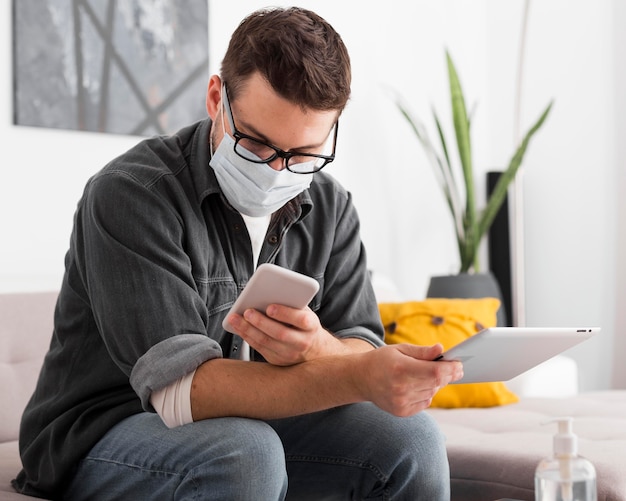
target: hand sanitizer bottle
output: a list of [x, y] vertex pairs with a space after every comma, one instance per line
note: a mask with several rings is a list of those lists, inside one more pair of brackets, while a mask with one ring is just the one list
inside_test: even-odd
[[587, 460], [577, 455], [577, 437], [572, 431], [573, 417], [563, 417], [548, 421], [558, 423], [558, 433], [554, 435], [553, 443], [554, 453], [553, 457], [542, 460], [536, 468], [535, 477], [535, 501], [597, 501], [596, 473], [592, 464]]

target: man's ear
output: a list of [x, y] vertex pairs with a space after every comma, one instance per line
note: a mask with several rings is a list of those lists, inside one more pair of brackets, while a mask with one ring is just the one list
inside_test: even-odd
[[206, 107], [208, 114], [212, 120], [215, 120], [217, 114], [220, 106], [221, 100], [221, 93], [222, 83], [221, 78], [217, 75], [212, 75], [209, 80], [208, 85], [206, 99]]

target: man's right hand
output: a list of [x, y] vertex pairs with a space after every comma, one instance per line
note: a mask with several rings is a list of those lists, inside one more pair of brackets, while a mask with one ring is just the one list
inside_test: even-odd
[[405, 417], [415, 414], [429, 407], [434, 396], [440, 388], [463, 377], [463, 370], [461, 362], [434, 361], [443, 351], [443, 347], [439, 344], [429, 347], [406, 344], [399, 344], [385, 346], [360, 355], [364, 359], [360, 370], [356, 371], [358, 379], [355, 383], [363, 393], [364, 400], [369, 400], [382, 409], [396, 416]]

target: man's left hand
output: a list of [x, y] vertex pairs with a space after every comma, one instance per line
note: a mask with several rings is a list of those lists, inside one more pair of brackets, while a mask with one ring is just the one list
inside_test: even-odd
[[321, 326], [318, 316], [309, 308], [300, 309], [274, 304], [267, 307], [265, 314], [253, 309], [246, 310], [243, 316], [232, 314], [228, 320], [242, 338], [271, 364], [284, 366], [291, 365], [326, 356], [363, 351], [373, 348], [369, 343], [358, 339], [339, 340]]

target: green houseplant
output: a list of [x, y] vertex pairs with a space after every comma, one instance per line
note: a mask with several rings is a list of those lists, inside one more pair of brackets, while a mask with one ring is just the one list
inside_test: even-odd
[[479, 212], [476, 202], [469, 117], [459, 78], [450, 54], [446, 51], [451, 103], [457, 151], [462, 171], [463, 191], [459, 189], [460, 184], [452, 168], [450, 143], [446, 137], [437, 113], [433, 111], [434, 119], [440, 144], [438, 149], [428, 136], [422, 122], [411, 112], [397, 94], [394, 102], [408, 122], [424, 150], [437, 175], [438, 181], [443, 191], [454, 222], [460, 260], [460, 273], [479, 272], [479, 245], [493, 222], [506, 196], [509, 185], [514, 179], [521, 164], [530, 141], [545, 121], [552, 106], [551, 101], [534, 125], [527, 131], [495, 186], [484, 208]]

